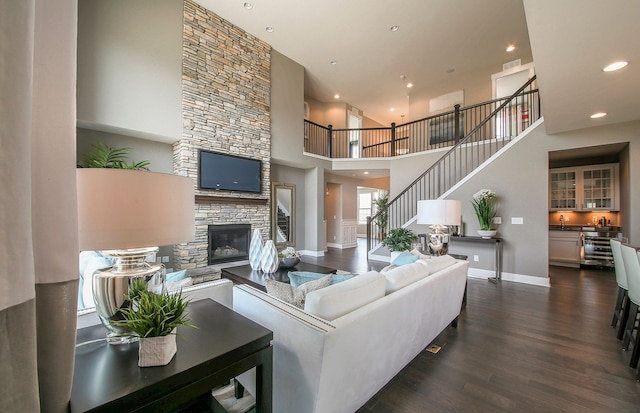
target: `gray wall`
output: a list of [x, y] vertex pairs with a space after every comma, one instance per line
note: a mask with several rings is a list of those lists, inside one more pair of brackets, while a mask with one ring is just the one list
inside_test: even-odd
[[[502, 224], [497, 227], [499, 236], [504, 240], [503, 270], [507, 273], [537, 277], [548, 277], [548, 152], [553, 151], [628, 142], [630, 147], [621, 156], [621, 186], [622, 190], [621, 205], [623, 212], [623, 228], [632, 243], [640, 243], [640, 217], [631, 212], [640, 208], [640, 193], [630, 183], [640, 179], [640, 164], [631, 160], [640, 159], [640, 121], [615, 125], [597, 127], [550, 136], [544, 132], [544, 123], [479, 172], [450, 194], [447, 198], [462, 200], [462, 212], [466, 235], [475, 235], [479, 226], [471, 202], [473, 194], [481, 189], [488, 188], [496, 191], [499, 198], [498, 216], [502, 218]], [[449, 252], [469, 255], [472, 268], [491, 271], [495, 268], [493, 245], [483, 245], [454, 243]], [[429, 228], [415, 224], [410, 227], [417, 233], [427, 233]], [[523, 217], [523, 225], [511, 224], [512, 217]], [[479, 255], [479, 262], [473, 262], [473, 255]]]
[[182, 126], [181, 117], [182, 18], [183, 0], [99, 0], [78, 0], [78, 34], [77, 112], [79, 125], [102, 129], [117, 128], [126, 130], [133, 136], [146, 136], [169, 143], [179, 140]]
[[91, 145], [101, 142], [105, 143], [107, 146], [115, 148], [131, 148], [128, 159], [138, 162], [145, 160], [150, 162], [149, 169], [154, 172], [173, 173], [173, 152], [172, 145], [165, 143], [152, 141], [128, 136], [82, 128], [77, 128], [77, 156], [78, 162], [82, 162], [82, 157], [91, 149]]

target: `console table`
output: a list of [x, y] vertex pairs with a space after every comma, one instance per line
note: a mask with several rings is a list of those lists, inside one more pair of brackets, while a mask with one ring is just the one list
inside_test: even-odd
[[462, 242], [491, 243], [494, 244], [495, 248], [496, 270], [495, 271], [496, 276], [488, 278], [489, 282], [496, 283], [501, 280], [502, 266], [502, 247], [503, 243], [501, 238], [497, 237], [487, 238], [472, 236], [450, 236], [449, 238], [451, 243]]
[[[138, 368], [138, 344], [110, 345], [103, 340], [78, 346], [76, 350], [74, 374], [70, 405], [70, 412], [154, 412], [187, 411], [196, 404], [199, 408], [203, 405], [212, 412], [226, 412], [211, 394], [211, 389], [229, 383], [230, 379], [254, 367], [257, 371], [256, 412], [272, 413], [272, 345], [273, 333], [267, 329], [209, 298], [189, 304], [188, 309], [191, 321], [197, 328], [178, 326], [177, 353], [167, 366]], [[77, 344], [105, 337], [105, 328], [101, 325], [78, 329]]]

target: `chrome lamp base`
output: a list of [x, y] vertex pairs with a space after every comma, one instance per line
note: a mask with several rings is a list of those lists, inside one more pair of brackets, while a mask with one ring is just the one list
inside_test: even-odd
[[130, 287], [135, 280], [143, 280], [149, 290], [160, 293], [165, 290], [165, 268], [163, 264], [151, 264], [146, 261], [148, 256], [158, 251], [158, 247], [147, 247], [134, 249], [110, 250], [101, 251], [105, 256], [115, 258], [115, 264], [111, 268], [96, 272], [93, 277], [93, 294], [97, 312], [102, 323], [107, 330], [107, 343], [112, 344], [125, 344], [138, 341], [138, 336], [127, 328], [116, 326], [112, 322], [124, 319], [119, 309], [129, 308], [131, 304], [127, 298]]
[[435, 256], [445, 255], [448, 254], [449, 240], [449, 234], [447, 233], [448, 227], [440, 224], [436, 224], [429, 227], [433, 231], [428, 234], [428, 251], [430, 255]]

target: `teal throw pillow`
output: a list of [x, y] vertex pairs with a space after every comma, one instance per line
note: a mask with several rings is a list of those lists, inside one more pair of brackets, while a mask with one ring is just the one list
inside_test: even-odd
[[165, 276], [166, 281], [170, 281], [172, 282], [179, 281], [185, 278], [186, 277], [186, 273], [187, 269], [179, 271], [168, 273]]
[[410, 252], [406, 251], [400, 254], [392, 263], [393, 265], [400, 266], [416, 262], [419, 258], [419, 256], [417, 255], [411, 254]]
[[[321, 278], [326, 276], [328, 274], [323, 274], [310, 272], [300, 271], [292, 271], [288, 273], [291, 285], [295, 287], [302, 285], [307, 282], [317, 280]], [[353, 277], [352, 275], [336, 275], [334, 274], [331, 281], [331, 285], [341, 282], [345, 281]]]

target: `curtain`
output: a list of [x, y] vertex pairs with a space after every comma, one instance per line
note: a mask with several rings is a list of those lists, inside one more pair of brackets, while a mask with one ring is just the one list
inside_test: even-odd
[[0, 412], [62, 412], [68, 409], [73, 374], [78, 280], [78, 256], [75, 165], [75, 101], [77, 0], [0, 0]]

